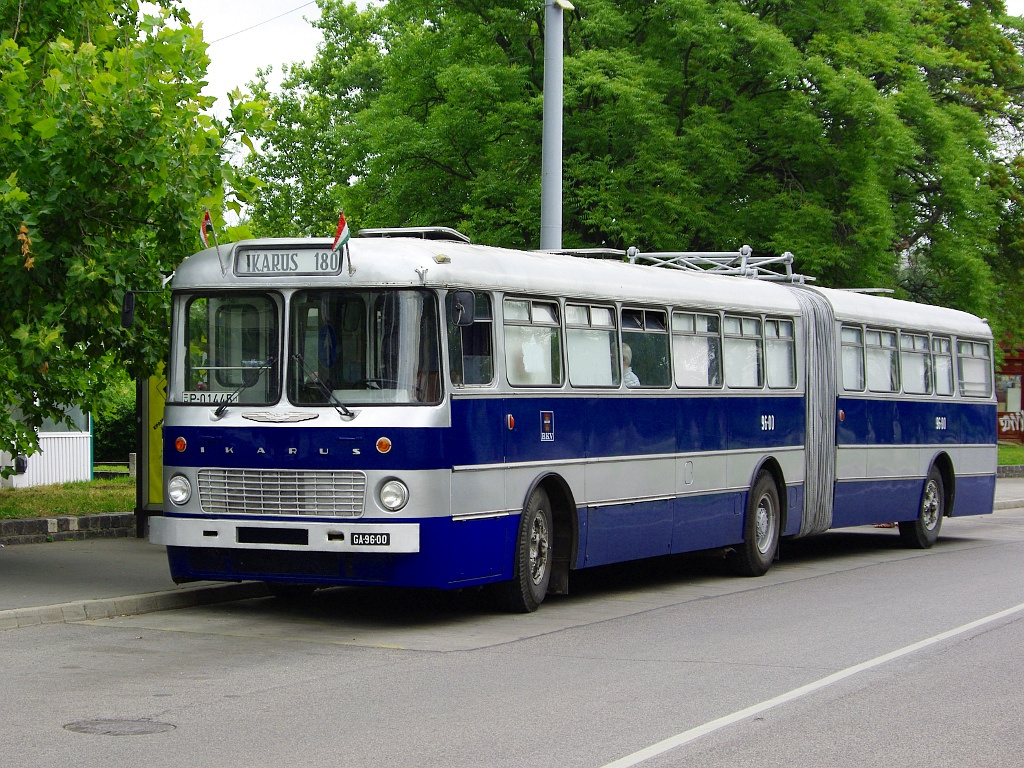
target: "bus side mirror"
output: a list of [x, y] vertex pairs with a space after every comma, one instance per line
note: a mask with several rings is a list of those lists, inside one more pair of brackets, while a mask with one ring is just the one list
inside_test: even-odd
[[452, 295], [451, 312], [451, 318], [455, 325], [459, 327], [466, 327], [472, 325], [475, 320], [475, 296], [473, 292], [469, 291], [457, 291]]
[[136, 298], [134, 292], [128, 291], [124, 296], [121, 315], [121, 324], [123, 328], [128, 328], [132, 326], [134, 318]]

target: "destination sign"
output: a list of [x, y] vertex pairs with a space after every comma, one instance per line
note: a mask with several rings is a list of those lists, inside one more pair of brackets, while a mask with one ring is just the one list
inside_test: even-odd
[[341, 254], [327, 249], [263, 247], [239, 250], [236, 255], [234, 269], [236, 275], [241, 276], [310, 275], [338, 275], [341, 269]]

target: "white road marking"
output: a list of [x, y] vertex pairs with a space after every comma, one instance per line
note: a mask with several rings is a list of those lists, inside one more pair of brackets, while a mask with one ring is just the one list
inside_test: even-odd
[[629, 768], [724, 728], [832, 685], [850, 677], [957, 636], [1023, 611], [1023, 603], [1006, 610], [993, 614], [842, 670], [773, 698], [748, 707], [678, 734], [607, 764], [601, 768]]

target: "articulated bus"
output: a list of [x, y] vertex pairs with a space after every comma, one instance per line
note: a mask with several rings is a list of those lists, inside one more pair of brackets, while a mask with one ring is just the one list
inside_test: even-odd
[[452, 589], [487, 585], [511, 611], [533, 611], [549, 593], [566, 593], [571, 570], [700, 549], [722, 551], [737, 574], [761, 576], [777, 557], [780, 540], [844, 527], [896, 522], [906, 545], [925, 549], [935, 543], [944, 517], [991, 513], [997, 473], [992, 333], [984, 320], [960, 311], [782, 281], [671, 268], [679, 257], [588, 258], [579, 254], [517, 251], [471, 244], [453, 229], [364, 231], [350, 242], [346, 259], [326, 239], [255, 239], [203, 251], [183, 261], [173, 278], [172, 345], [164, 426], [165, 515], [151, 519], [151, 541], [166, 546], [174, 580], [262, 580], [281, 593], [332, 585], [384, 585]]

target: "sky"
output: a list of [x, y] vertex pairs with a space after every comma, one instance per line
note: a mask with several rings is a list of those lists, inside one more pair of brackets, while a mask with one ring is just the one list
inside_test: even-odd
[[201, 24], [211, 60], [207, 78], [209, 84], [203, 92], [219, 99], [214, 113], [223, 117], [227, 112], [227, 93], [255, 79], [258, 68], [273, 67], [270, 83], [275, 86], [280, 84], [283, 64], [311, 61], [323, 36], [309, 23], [319, 18], [320, 12], [315, 0], [183, 0], [184, 7], [189, 11], [193, 24]]

